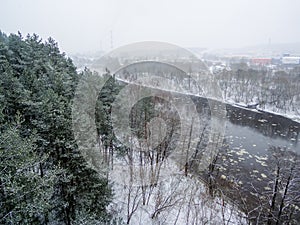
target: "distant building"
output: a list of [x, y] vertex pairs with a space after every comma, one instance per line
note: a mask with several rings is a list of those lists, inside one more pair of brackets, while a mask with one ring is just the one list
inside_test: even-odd
[[300, 64], [300, 57], [296, 56], [285, 56], [287, 57], [282, 57], [282, 61], [281, 59], [283, 65], [296, 65]]
[[272, 60], [271, 58], [252, 58], [251, 61], [252, 64], [257, 65], [267, 65], [271, 64]]

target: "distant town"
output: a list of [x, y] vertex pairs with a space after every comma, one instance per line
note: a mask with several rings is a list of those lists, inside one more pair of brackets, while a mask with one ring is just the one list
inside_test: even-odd
[[281, 53], [281, 56], [273, 57], [254, 57], [250, 55], [237, 55], [233, 54], [231, 55], [203, 54], [203, 58], [208, 64], [210, 68], [210, 71], [214, 74], [218, 73], [224, 70], [231, 70], [231, 66], [234, 64], [245, 64], [247, 67], [259, 70], [268, 70], [275, 71], [279, 70], [283, 71], [287, 71], [296, 67], [300, 65], [300, 54]]

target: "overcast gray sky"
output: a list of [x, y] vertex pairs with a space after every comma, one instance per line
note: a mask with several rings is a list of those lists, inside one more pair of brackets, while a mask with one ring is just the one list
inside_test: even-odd
[[112, 30], [113, 42], [113, 47], [116, 47], [138, 41], [152, 40], [169, 42], [185, 47], [206, 47], [210, 48], [237, 47], [268, 43], [269, 38], [274, 43], [300, 42], [300, 0], [209, 0], [205, 1], [195, 0], [116, 0], [0, 0], [0, 29], [7, 33], [15, 33], [20, 30], [23, 34], [30, 33], [37, 33], [44, 39], [50, 36], [59, 42], [60, 48], [68, 53], [94, 51], [102, 49], [107, 50], [111, 49], [110, 34]]

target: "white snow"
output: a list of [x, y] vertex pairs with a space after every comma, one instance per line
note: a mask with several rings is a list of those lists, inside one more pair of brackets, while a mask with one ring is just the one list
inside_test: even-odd
[[129, 224], [135, 225], [162, 224], [166, 225], [171, 224], [214, 224], [223, 223], [235, 225], [240, 224], [247, 224], [243, 214], [233, 205], [219, 198], [211, 198], [207, 192], [203, 183], [197, 178], [191, 175], [185, 176], [176, 163], [167, 158], [161, 165], [160, 172], [157, 174], [158, 178], [154, 184], [147, 178], [146, 168], [137, 167], [135, 171], [135, 175], [131, 177], [132, 168], [124, 166], [124, 161], [120, 159], [114, 162], [114, 169], [110, 174], [110, 178], [113, 182], [113, 188], [115, 193], [115, 197], [110, 209], [121, 217], [126, 222], [132, 211], [132, 213]]

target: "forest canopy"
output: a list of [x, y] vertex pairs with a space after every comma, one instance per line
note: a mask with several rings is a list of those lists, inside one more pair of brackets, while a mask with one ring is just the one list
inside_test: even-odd
[[61, 53], [56, 42], [51, 38], [44, 42], [38, 35], [27, 35], [25, 39], [20, 33], [18, 35], [12, 34], [8, 36], [0, 31], [0, 147], [0, 224], [93, 224], [106, 223], [110, 218], [107, 207], [112, 197], [112, 192], [107, 179], [102, 177], [94, 170], [89, 167], [80, 153], [73, 136], [72, 127], [71, 108], [76, 86], [82, 74], [77, 73], [72, 61], [63, 53]]

